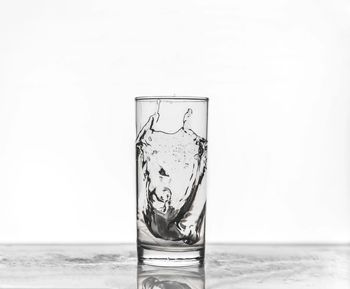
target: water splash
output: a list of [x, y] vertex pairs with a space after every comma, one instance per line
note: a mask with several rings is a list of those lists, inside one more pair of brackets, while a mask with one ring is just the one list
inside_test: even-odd
[[197, 243], [201, 237], [201, 230], [205, 214], [205, 195], [199, 189], [206, 170], [207, 150], [207, 141], [192, 130], [189, 123], [193, 112], [190, 107], [184, 115], [182, 127], [173, 133], [158, 131], [154, 128], [160, 117], [160, 102], [158, 102], [157, 110], [148, 120], [137, 136], [136, 144], [138, 172], [144, 177], [138, 186], [139, 203], [138, 210], [138, 221], [144, 223], [151, 235], [162, 240], [179, 241], [191, 245]]

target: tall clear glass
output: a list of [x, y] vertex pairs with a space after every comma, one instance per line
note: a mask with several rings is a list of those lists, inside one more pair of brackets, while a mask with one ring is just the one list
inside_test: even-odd
[[139, 262], [154, 265], [186, 265], [202, 262], [204, 258], [206, 203], [207, 147], [208, 98], [196, 97], [136, 97], [136, 160], [137, 194], [137, 241]]

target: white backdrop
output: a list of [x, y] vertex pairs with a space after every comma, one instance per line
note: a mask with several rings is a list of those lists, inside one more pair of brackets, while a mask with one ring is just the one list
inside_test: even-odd
[[134, 143], [135, 138], [134, 97], [140, 95], [201, 95], [210, 97], [210, 106], [207, 235], [207, 241], [262, 242], [350, 242], [350, 1], [275, 0], [205, 1], [0, 1], [0, 242], [118, 242], [134, 241], [136, 234], [135, 210]]

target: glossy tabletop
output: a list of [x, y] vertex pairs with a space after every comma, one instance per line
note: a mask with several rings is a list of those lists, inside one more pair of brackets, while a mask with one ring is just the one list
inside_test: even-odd
[[177, 289], [232, 288], [239, 289], [243, 288], [290, 289], [350, 289], [350, 246], [344, 245], [301, 246], [285, 245], [208, 245], [205, 266], [201, 267], [166, 268], [137, 265], [135, 245], [127, 244], [116, 244], [112, 245], [0, 245], [0, 288], [108, 288]]

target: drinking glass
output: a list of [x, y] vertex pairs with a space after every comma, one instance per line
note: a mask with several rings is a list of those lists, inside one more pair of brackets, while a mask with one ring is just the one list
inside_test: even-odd
[[138, 257], [140, 263], [155, 265], [186, 265], [203, 262], [205, 243], [206, 191], [208, 98], [200, 97], [136, 97], [136, 167], [137, 189], [137, 235]]

